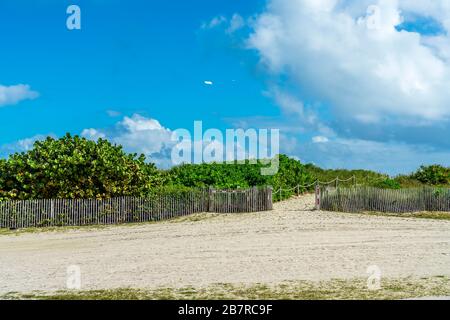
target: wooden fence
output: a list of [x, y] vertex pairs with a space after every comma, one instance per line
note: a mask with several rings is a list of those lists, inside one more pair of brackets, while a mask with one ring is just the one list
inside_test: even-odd
[[272, 188], [250, 188], [252, 189], [224, 190], [209, 190], [209, 211], [219, 213], [255, 212], [273, 210]]
[[344, 212], [362, 212], [367, 211], [393, 213], [405, 213], [429, 211], [432, 212], [450, 212], [450, 189], [446, 188], [434, 188], [428, 187], [393, 190], [389, 189], [381, 189], [370, 187], [355, 187], [351, 188], [320, 188], [318, 206], [322, 210]]
[[145, 198], [128, 197], [104, 199], [52, 199], [13, 201], [0, 202], [0, 228], [9, 228], [13, 229], [31, 227], [101, 225], [140, 222], [159, 221], [204, 212], [230, 213], [251, 212], [263, 211], [272, 209], [272, 188], [253, 188], [242, 190], [199, 190], [180, 192], [169, 194], [152, 194]]

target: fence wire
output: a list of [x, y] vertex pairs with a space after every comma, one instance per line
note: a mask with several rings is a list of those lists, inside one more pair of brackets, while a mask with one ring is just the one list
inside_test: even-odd
[[[289, 198], [294, 195], [298, 196], [308, 191], [313, 191], [315, 188], [320, 187], [333, 185], [336, 187], [338, 187], [340, 183], [344, 183], [351, 182], [356, 186], [356, 176], [353, 176], [347, 179], [341, 179], [338, 177], [333, 180], [326, 182], [320, 181], [318, 179], [310, 184], [302, 185], [298, 185], [294, 187], [284, 189], [280, 187], [275, 191], [273, 193], [273, 197], [275, 201], [285, 200]], [[311, 188], [314, 187], [314, 189]]]

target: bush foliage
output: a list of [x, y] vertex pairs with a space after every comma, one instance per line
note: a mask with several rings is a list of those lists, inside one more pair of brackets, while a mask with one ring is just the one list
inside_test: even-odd
[[374, 181], [368, 185], [370, 185], [370, 186], [383, 189], [401, 189], [402, 186], [401, 185], [398, 181], [394, 179], [387, 178], [382, 180]]
[[205, 187], [212, 186], [216, 188], [226, 189], [245, 188], [256, 186], [271, 186], [276, 190], [280, 188], [286, 189], [295, 187], [299, 184], [309, 184], [315, 180], [306, 170], [305, 166], [298, 161], [290, 158], [284, 155], [279, 155], [279, 168], [278, 173], [273, 176], [265, 176], [261, 174], [261, 169], [266, 166], [260, 163], [256, 164], [245, 163], [221, 164], [215, 163], [194, 165], [192, 164], [186, 164], [172, 168], [168, 173], [170, 183], [177, 186], [198, 187]]
[[0, 162], [0, 197], [10, 199], [65, 198], [96, 198], [135, 195], [145, 194], [150, 188], [161, 184], [161, 178], [159, 172], [154, 165], [145, 162], [145, 157], [125, 153], [120, 146], [113, 145], [108, 141], [100, 139], [96, 142], [75, 136], [67, 135], [60, 139], [47, 138], [46, 140], [35, 142], [33, 149], [27, 152], [17, 153]]
[[[374, 183], [377, 181], [384, 180], [390, 178], [386, 175], [382, 174], [372, 171], [366, 170], [357, 170], [335, 169], [323, 169], [312, 164], [306, 164], [306, 171], [316, 179], [322, 182], [329, 182], [337, 178], [343, 180], [347, 180], [355, 176], [357, 182], [360, 184], [369, 185]], [[354, 182], [349, 181], [349, 185]]]
[[[299, 161], [283, 155], [279, 155], [279, 171], [273, 176], [263, 176], [260, 169], [269, 165], [260, 163], [254, 164], [246, 162], [220, 164], [216, 163], [202, 164], [188, 164], [177, 166], [165, 171], [157, 169], [154, 164], [146, 162], [145, 156], [125, 153], [121, 146], [114, 145], [102, 138], [96, 142], [68, 134], [62, 138], [58, 139], [49, 138], [35, 142], [33, 149], [26, 152], [13, 154], [7, 159], [0, 159], [0, 199], [81, 198], [103, 198], [125, 196], [143, 196], [156, 192], [181, 192], [188, 189], [212, 187], [224, 189], [246, 188], [256, 186], [272, 186], [275, 191], [281, 188], [285, 190], [293, 189], [298, 185], [308, 185], [317, 180], [325, 182], [333, 180], [337, 177], [341, 179], [348, 179], [354, 176], [359, 184], [383, 188], [397, 189], [401, 187], [416, 187], [424, 184], [437, 185], [450, 185], [450, 169], [437, 165], [422, 167], [415, 173], [408, 176], [399, 176], [393, 179], [386, 175], [366, 170], [326, 170], [311, 164], [304, 165]], [[294, 194], [294, 190], [284, 192], [282, 197]]]
[[412, 177], [424, 184], [435, 185], [445, 185], [450, 184], [450, 168], [439, 165], [433, 165], [429, 166], [422, 166]]

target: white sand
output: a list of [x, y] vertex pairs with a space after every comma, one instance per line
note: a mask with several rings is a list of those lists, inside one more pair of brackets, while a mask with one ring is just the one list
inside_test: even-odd
[[311, 195], [275, 205], [275, 211], [261, 213], [225, 215], [195, 222], [162, 223], [133, 226], [110, 227], [100, 230], [80, 230], [60, 232], [27, 233], [14, 236], [0, 235], [0, 295], [9, 292], [51, 291], [66, 288], [66, 270], [69, 265], [79, 265], [82, 271], [82, 289], [96, 289], [121, 287], [152, 288], [163, 286], [177, 287], [189, 285], [201, 286], [217, 283], [277, 283], [288, 280], [325, 280], [335, 278], [347, 279], [367, 276], [365, 271], [369, 265], [377, 265], [381, 270], [383, 276], [392, 277], [450, 275], [450, 221], [383, 217], [310, 211], [314, 201]]

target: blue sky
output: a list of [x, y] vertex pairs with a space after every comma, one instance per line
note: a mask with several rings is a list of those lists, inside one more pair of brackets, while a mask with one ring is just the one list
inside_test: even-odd
[[[68, 132], [94, 138], [102, 136], [124, 145], [127, 150], [144, 153], [156, 162], [164, 158], [167, 133], [176, 128], [192, 129], [194, 120], [203, 120], [204, 126], [222, 129], [239, 127], [281, 128], [281, 151], [307, 162], [313, 162], [325, 167], [366, 168], [391, 173], [410, 172], [421, 164], [434, 163], [450, 165], [450, 142], [449, 135], [450, 98], [447, 92], [450, 81], [450, 48], [447, 3], [441, 0], [430, 6], [421, 1], [400, 1], [392, 5], [383, 0], [365, 1], [258, 0], [250, 1], [226, 0], [155, 0], [151, 1], [87, 0], [60, 1], [2, 0], [0, 4], [0, 119], [0, 154], [29, 149], [31, 142], [47, 135], [60, 136]], [[71, 3], [81, 7], [82, 29], [69, 31], [66, 27], [66, 9]], [[366, 9], [375, 4], [380, 10], [380, 17]], [[377, 29], [366, 28], [372, 18], [377, 18]]]
[[[68, 131], [78, 132], [87, 127], [103, 127], [113, 124], [115, 120], [107, 115], [106, 110], [115, 110], [127, 114], [138, 113], [156, 118], [170, 128], [189, 126], [194, 119], [201, 118], [215, 126], [219, 125], [218, 117], [250, 115], [263, 104], [268, 105], [268, 101], [261, 96], [262, 85], [239, 60], [229, 56], [225, 48], [209, 48], [199, 34], [202, 23], [219, 13], [230, 14], [237, 7], [244, 12], [252, 12], [257, 9], [257, 1], [251, 5], [238, 1], [138, 1], [77, 1], [82, 11], [82, 31], [70, 31], [66, 29], [66, 9], [70, 1], [47, 1], [37, 2], [23, 1], [3, 1], [0, 5], [0, 25], [3, 50], [0, 54], [0, 83], [6, 86], [24, 82], [40, 93], [40, 97], [32, 101], [25, 101], [16, 106], [1, 109], [2, 118], [19, 120], [4, 122], [0, 129], [0, 140], [4, 143], [38, 134], [53, 133], [59, 135]], [[212, 79], [219, 84], [212, 90], [202, 84], [205, 79]]]

